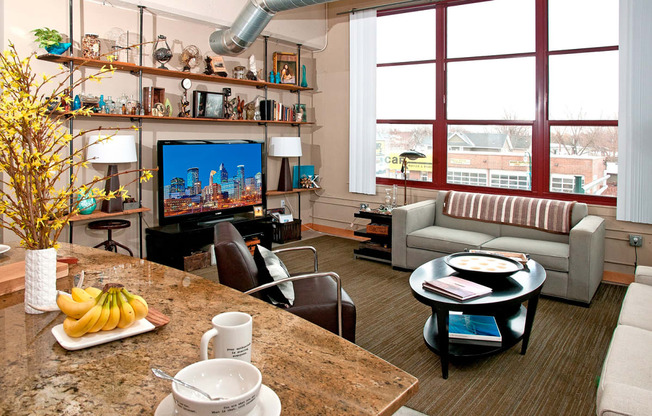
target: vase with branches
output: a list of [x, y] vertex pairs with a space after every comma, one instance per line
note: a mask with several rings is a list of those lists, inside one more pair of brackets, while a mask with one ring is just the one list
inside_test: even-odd
[[[56, 250], [59, 237], [72, 216], [79, 213], [80, 195], [102, 200], [128, 196], [124, 185], [116, 191], [108, 192], [95, 186], [109, 178], [95, 175], [89, 182], [81, 183], [80, 173], [93, 161], [86, 160], [85, 153], [91, 143], [73, 149], [70, 143], [89, 132], [102, 131], [101, 127], [75, 133], [69, 132], [65, 125], [67, 118], [90, 116], [92, 109], [86, 108], [64, 111], [72, 102], [72, 91], [89, 81], [100, 81], [114, 72], [110, 63], [89, 75], [83, 76], [69, 83], [76, 69], [72, 72], [60, 65], [58, 73], [38, 76], [32, 69], [31, 63], [35, 53], [21, 60], [14, 45], [10, 44], [9, 49], [0, 54], [0, 178], [0, 227], [9, 230], [19, 237], [21, 246], [28, 250]], [[56, 295], [56, 276], [49, 282], [51, 288], [46, 290], [43, 299], [29, 299], [28, 265], [26, 263], [26, 311], [34, 313], [29, 302], [48, 302], [52, 304]], [[137, 180], [145, 181], [152, 177], [150, 170], [129, 170], [115, 175], [137, 172]], [[103, 134], [98, 143], [111, 139], [112, 134]], [[57, 269], [54, 263], [52, 273]]]

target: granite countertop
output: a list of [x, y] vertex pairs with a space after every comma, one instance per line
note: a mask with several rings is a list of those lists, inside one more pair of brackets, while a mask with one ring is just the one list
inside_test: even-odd
[[[60, 346], [51, 333], [53, 327], [63, 322], [65, 316], [58, 312], [30, 315], [24, 312], [23, 291], [0, 297], [0, 408], [5, 415], [48, 414], [68, 415], [89, 414], [118, 415], [153, 414], [157, 406], [171, 391], [170, 383], [154, 377], [150, 369], [155, 366], [171, 374], [198, 360], [200, 336], [211, 327], [210, 319], [216, 314], [227, 311], [243, 311], [253, 316], [252, 362], [263, 373], [263, 383], [279, 395], [284, 415], [391, 415], [417, 391], [418, 382], [416, 378], [361, 348], [292, 314], [234, 290], [198, 276], [147, 261], [97, 249], [62, 243], [58, 255], [79, 258], [79, 263], [70, 267], [70, 276], [78, 276], [84, 269], [85, 285], [100, 287], [109, 282], [121, 282], [133, 293], [141, 294], [149, 304], [169, 317], [169, 324], [151, 332], [78, 351], [67, 351]], [[18, 247], [0, 256], [0, 265], [22, 260], [25, 252]], [[69, 291], [73, 278], [59, 280], [59, 287]]]

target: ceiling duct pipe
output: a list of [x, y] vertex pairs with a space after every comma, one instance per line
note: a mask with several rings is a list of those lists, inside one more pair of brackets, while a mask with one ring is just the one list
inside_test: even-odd
[[231, 28], [216, 31], [211, 34], [209, 38], [209, 44], [212, 50], [219, 55], [236, 55], [242, 52], [251, 46], [277, 12], [313, 5], [327, 3], [335, 0], [249, 0], [247, 4], [236, 18]]

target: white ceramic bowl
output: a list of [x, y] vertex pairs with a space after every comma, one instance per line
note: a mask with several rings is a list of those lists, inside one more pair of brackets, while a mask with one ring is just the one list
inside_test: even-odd
[[259, 370], [251, 364], [242, 360], [220, 358], [200, 361], [190, 365], [179, 371], [175, 377], [201, 389], [210, 395], [223, 397], [227, 400], [211, 401], [200, 394], [175, 383], [172, 383], [172, 390], [176, 408], [179, 415], [197, 416], [221, 414], [232, 416], [245, 415], [252, 411], [257, 403], [262, 381], [262, 376]]

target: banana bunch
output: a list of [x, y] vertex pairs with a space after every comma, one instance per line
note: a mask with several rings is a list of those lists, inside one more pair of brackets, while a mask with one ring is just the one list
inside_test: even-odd
[[126, 328], [130, 326], [136, 321], [148, 315], [148, 306], [146, 301], [140, 296], [132, 294], [120, 284], [108, 284], [102, 289], [91, 287], [84, 289], [74, 287], [71, 292], [72, 297], [60, 293], [57, 297], [57, 305], [67, 316], [63, 324], [64, 332], [71, 337], [80, 337], [87, 333], [93, 333], [102, 330], [111, 330], [115, 328]]

